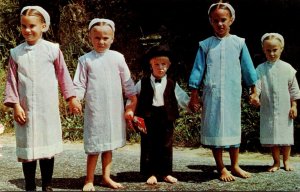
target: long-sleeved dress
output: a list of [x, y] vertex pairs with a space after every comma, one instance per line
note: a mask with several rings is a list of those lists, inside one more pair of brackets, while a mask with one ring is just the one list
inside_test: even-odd
[[210, 37], [199, 43], [199, 47], [189, 81], [189, 86], [198, 89], [203, 79], [203, 102], [201, 136], [201, 140], [202, 144], [210, 146], [224, 146], [241, 144], [241, 104], [242, 82], [242, 78], [247, 86], [254, 85], [257, 79], [256, 72], [244, 39], [234, 35], [230, 35], [223, 38], [219, 38], [215, 36]]
[[94, 50], [80, 57], [73, 82], [76, 88], [77, 96], [85, 101], [84, 118], [84, 146], [86, 154], [97, 154], [104, 151], [113, 150], [126, 144], [126, 130], [125, 126], [123, 92], [124, 91], [126, 97], [136, 95], [134, 84], [128, 67], [122, 54], [116, 51], [108, 50], [103, 53], [99, 53]]
[[76, 95], [75, 90], [61, 51], [58, 45], [41, 39], [32, 47], [25, 42], [11, 50], [5, 94], [4, 104], [10, 106], [16, 103], [20, 103], [26, 114], [26, 122], [23, 126], [15, 122], [16, 146], [16, 152], [17, 156], [20, 161], [27, 161], [51, 157], [63, 151], [61, 124], [59, 112], [59, 95], [58, 84], [65, 99]]
[[300, 93], [298, 83], [295, 75], [296, 71], [291, 65], [281, 60], [277, 60], [275, 63], [265, 62], [259, 65], [256, 70], [258, 75], [259, 80], [257, 82], [257, 91], [260, 96], [261, 107], [260, 108], [260, 140], [261, 144], [266, 145], [271, 145], [275, 144], [282, 145], [290, 145], [294, 144], [294, 131], [293, 120], [289, 116], [289, 112], [291, 108], [291, 101], [295, 100], [300, 99]]

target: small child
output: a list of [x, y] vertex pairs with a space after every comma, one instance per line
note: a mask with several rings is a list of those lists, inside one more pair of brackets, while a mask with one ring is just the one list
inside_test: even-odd
[[[259, 80], [257, 82], [257, 93], [260, 97], [260, 141], [263, 146], [271, 148], [274, 164], [267, 171], [274, 172], [280, 169], [280, 150], [282, 148], [284, 169], [287, 171], [293, 170], [289, 160], [292, 145], [294, 144], [294, 136], [293, 132], [294, 130], [293, 119], [295, 119], [297, 115], [297, 100], [300, 99], [300, 93], [298, 83], [295, 75], [296, 71], [291, 65], [281, 60], [280, 57], [284, 48], [284, 38], [279, 33], [266, 33], [261, 37], [262, 48], [267, 60], [256, 68]], [[256, 101], [255, 105], [259, 107], [259, 102]]]
[[[211, 5], [208, 11], [209, 19], [211, 25], [214, 31], [214, 35], [199, 43], [199, 47], [189, 81], [189, 86], [192, 88], [190, 105], [192, 110], [196, 111], [199, 107], [198, 90], [202, 81], [204, 86], [202, 99], [203, 101], [201, 133], [201, 141], [203, 145], [211, 148], [217, 166], [217, 170], [220, 175], [220, 180], [225, 181], [234, 181], [236, 176], [244, 178], [248, 178], [252, 174], [241, 169], [238, 163], [239, 149], [241, 138], [241, 109], [242, 77], [245, 85], [251, 87], [251, 98], [255, 96], [255, 83], [257, 79], [256, 72], [244, 39], [230, 33], [230, 27], [234, 21], [235, 17], [235, 12], [232, 6], [227, 3], [217, 3]], [[223, 162], [223, 149], [229, 149], [231, 164], [231, 173], [228, 171]]]
[[[102, 165], [102, 184], [115, 189], [124, 187], [120, 184], [111, 179], [110, 174], [112, 163], [112, 150], [122, 147], [126, 144], [126, 124], [125, 119], [132, 119], [134, 109], [136, 102], [136, 92], [133, 81], [128, 67], [122, 54], [116, 51], [110, 50], [110, 47], [114, 40], [115, 26], [114, 22], [108, 19], [103, 19], [95, 18], [89, 24], [89, 37], [93, 46], [93, 50], [80, 57], [74, 78], [74, 82], [78, 97], [85, 100], [84, 121], [84, 146], [87, 157], [87, 174], [84, 186], [82, 191], [94, 191], [94, 174], [99, 154], [101, 153]], [[125, 92], [125, 96], [130, 99], [131, 105], [127, 106], [125, 114], [124, 113], [123, 91]]]
[[145, 56], [145, 66], [151, 69], [151, 75], [144, 77], [136, 84], [136, 88], [139, 95], [136, 111], [136, 115], [144, 118], [146, 126], [147, 132], [146, 134], [141, 132], [141, 150], [140, 169], [141, 173], [147, 177], [147, 184], [153, 185], [157, 183], [157, 178], [160, 177], [166, 182], [171, 183], [176, 183], [177, 179], [172, 176], [173, 144], [173, 139], [174, 123], [179, 114], [178, 109], [178, 105], [187, 110], [190, 98], [182, 88], [173, 80], [166, 74], [172, 62], [171, 51], [165, 46], [156, 46], [151, 48]]
[[25, 38], [25, 42], [12, 49], [11, 48], [6, 87], [4, 104], [9, 107], [12, 107], [15, 121], [16, 151], [18, 161], [22, 162], [23, 171], [25, 179], [25, 187], [26, 191], [36, 191], [36, 186], [35, 179], [37, 160], [39, 160], [40, 168], [42, 179], [42, 191], [52, 191], [52, 179], [54, 164], [54, 156], [63, 151], [62, 134], [60, 117], [59, 112], [59, 93], [58, 84], [65, 99], [68, 101], [71, 112], [80, 113], [81, 106], [78, 100], [77, 102], [75, 90], [62, 53], [58, 45], [43, 39], [42, 34], [48, 30], [50, 23], [50, 16], [42, 7], [36, 6], [26, 6], [21, 11], [21, 34]]

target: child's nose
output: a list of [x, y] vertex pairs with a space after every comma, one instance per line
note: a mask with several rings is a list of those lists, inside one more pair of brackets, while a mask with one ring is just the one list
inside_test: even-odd
[[158, 66], [160, 69], [164, 68], [164, 65], [162, 64], [158, 64]]

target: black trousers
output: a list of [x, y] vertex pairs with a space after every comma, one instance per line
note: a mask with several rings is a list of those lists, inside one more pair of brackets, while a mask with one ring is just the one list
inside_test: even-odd
[[[28, 191], [35, 191], [36, 189], [35, 176], [36, 174], [37, 160], [34, 161], [22, 163], [22, 166], [25, 179], [25, 190]], [[45, 188], [52, 185], [52, 179], [54, 164], [54, 157], [50, 159], [43, 159], [39, 160], [40, 167], [42, 180], [42, 190], [45, 191]]]
[[173, 150], [173, 140], [174, 122], [168, 120], [166, 111], [164, 107], [152, 107], [151, 117], [145, 118], [145, 122], [147, 129], [147, 134], [141, 133], [141, 149], [140, 170], [142, 174], [148, 177], [152, 175], [159, 176], [157, 177], [170, 175], [172, 172]]

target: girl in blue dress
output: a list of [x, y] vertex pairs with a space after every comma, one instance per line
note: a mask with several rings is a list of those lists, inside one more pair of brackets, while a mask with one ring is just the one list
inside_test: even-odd
[[[199, 47], [191, 74], [189, 81], [189, 85], [192, 89], [191, 96], [190, 108], [195, 110], [199, 109], [198, 90], [202, 82], [204, 86], [202, 98], [203, 102], [202, 111], [201, 141], [203, 145], [211, 147], [218, 171], [220, 175], [220, 180], [225, 181], [234, 181], [236, 176], [244, 178], [249, 178], [251, 174], [241, 169], [238, 164], [239, 147], [241, 140], [241, 106], [242, 78], [246, 86], [251, 87], [251, 94], [250, 99], [255, 97], [256, 90], [255, 85], [257, 78], [256, 72], [244, 39], [230, 33], [230, 27], [235, 18], [235, 12], [232, 6], [227, 3], [217, 3], [211, 5], [208, 11], [209, 19], [214, 31], [214, 35], [200, 42]], [[228, 171], [223, 163], [222, 154], [224, 148], [229, 148], [231, 163], [231, 172]]]

